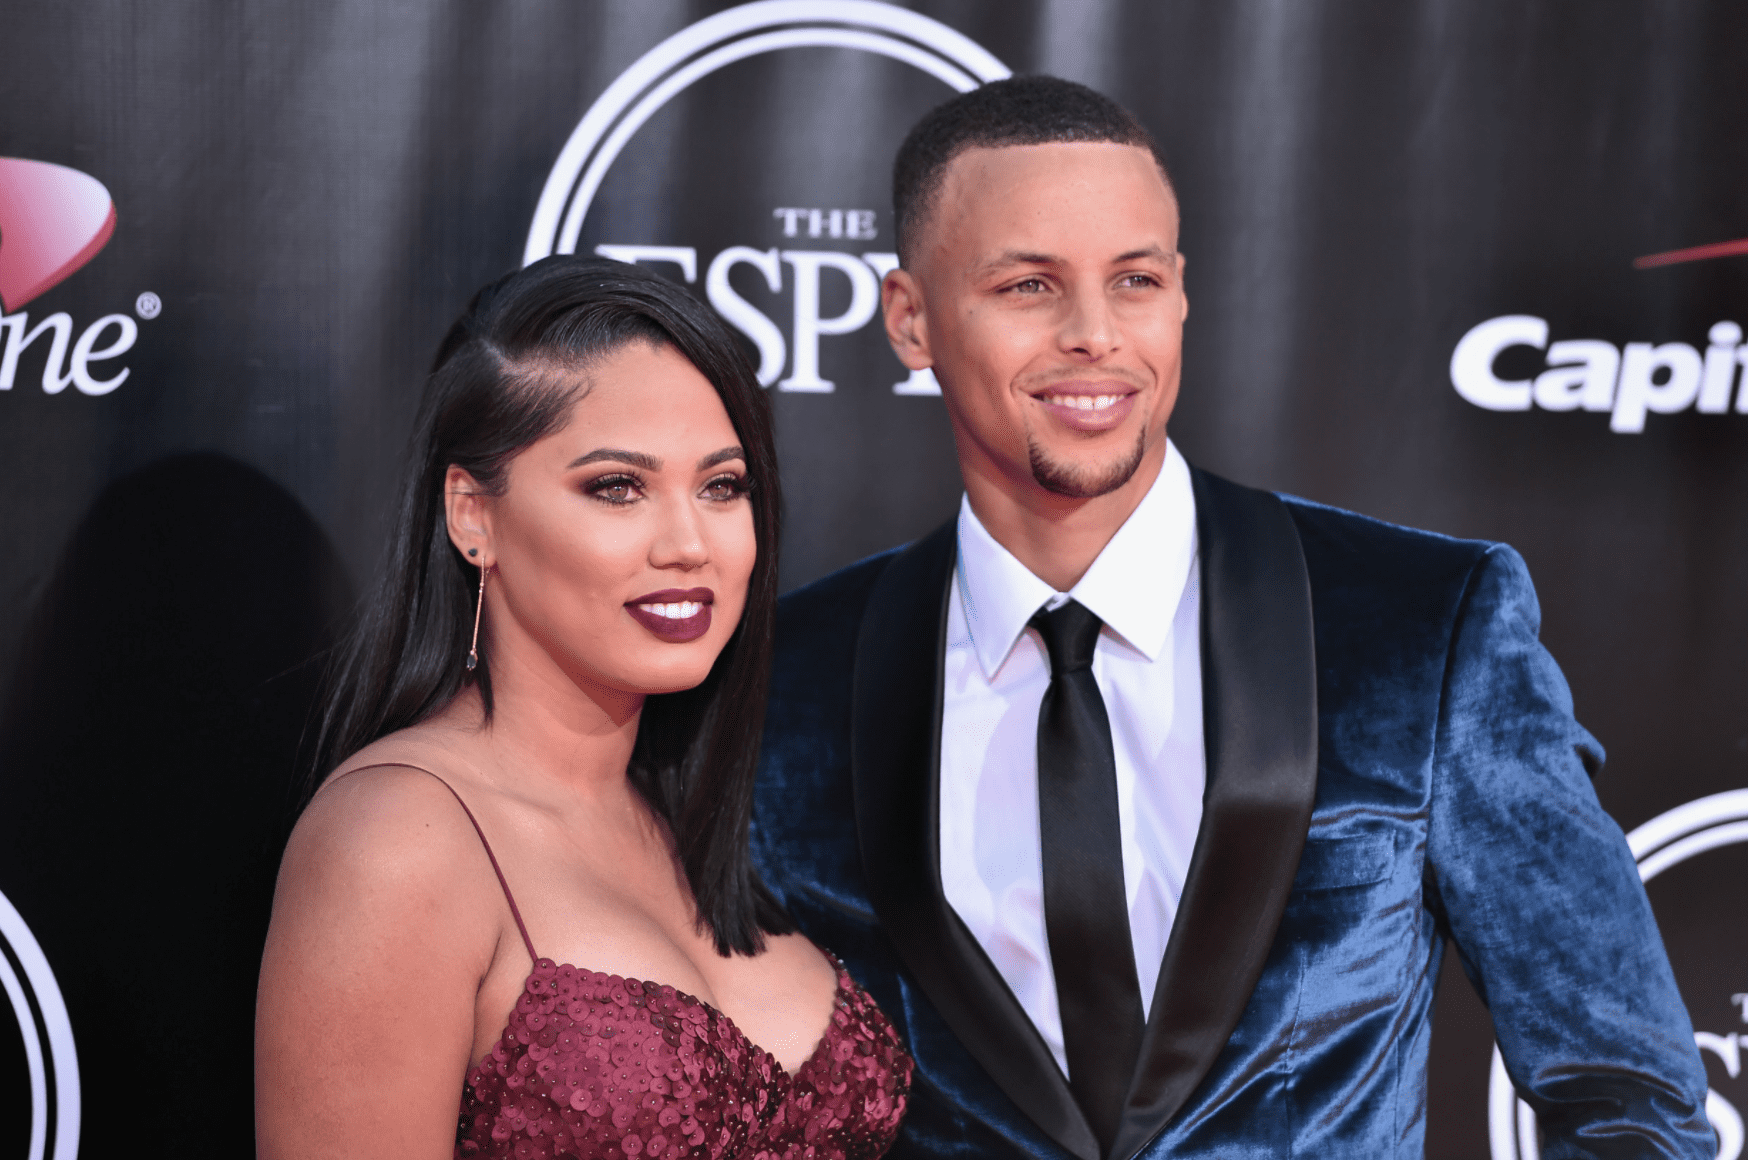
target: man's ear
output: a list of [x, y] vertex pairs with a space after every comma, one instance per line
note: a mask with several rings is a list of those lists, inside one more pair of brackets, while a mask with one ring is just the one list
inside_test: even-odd
[[882, 284], [883, 312], [885, 327], [891, 347], [902, 364], [912, 371], [932, 367], [933, 360], [929, 345], [927, 321], [919, 286], [913, 275], [902, 267], [888, 272]]
[[446, 471], [444, 496], [447, 531], [451, 541], [470, 563], [487, 568], [494, 563], [490, 515], [487, 505], [488, 497], [471, 474], [458, 466], [450, 465]]

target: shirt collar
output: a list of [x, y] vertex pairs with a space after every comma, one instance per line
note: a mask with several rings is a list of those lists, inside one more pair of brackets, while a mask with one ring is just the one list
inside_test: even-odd
[[1164, 464], [1154, 484], [1071, 591], [1062, 595], [1030, 571], [988, 533], [964, 496], [958, 519], [958, 562], [955, 574], [967, 627], [986, 679], [992, 680], [1033, 616], [1041, 607], [1072, 597], [1098, 616], [1108, 628], [1153, 662], [1164, 648], [1196, 553], [1194, 498], [1187, 465], [1174, 445], [1168, 442]]

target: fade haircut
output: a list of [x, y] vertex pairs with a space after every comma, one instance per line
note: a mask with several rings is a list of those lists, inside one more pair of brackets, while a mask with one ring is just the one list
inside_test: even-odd
[[1045, 74], [1001, 79], [958, 96], [930, 111], [914, 126], [898, 151], [893, 170], [893, 201], [897, 249], [903, 266], [911, 266], [916, 242], [935, 207], [950, 162], [969, 148], [1017, 146], [1067, 142], [1112, 143], [1146, 148], [1152, 153], [1168, 189], [1176, 196], [1162, 150], [1147, 129], [1123, 106], [1084, 85]]

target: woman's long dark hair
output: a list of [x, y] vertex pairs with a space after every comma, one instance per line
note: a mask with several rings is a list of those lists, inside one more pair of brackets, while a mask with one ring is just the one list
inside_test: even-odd
[[476, 681], [489, 720], [493, 707], [489, 640], [482, 638], [479, 666], [466, 672], [478, 571], [451, 544], [444, 515], [445, 476], [451, 464], [465, 469], [488, 495], [501, 495], [512, 457], [562, 424], [590, 366], [635, 340], [677, 349], [715, 386], [745, 452], [757, 550], [742, 620], [703, 683], [694, 689], [646, 698], [628, 772], [631, 782], [670, 827], [699, 912], [721, 955], [758, 953], [765, 933], [787, 933], [796, 927], [751, 865], [748, 842], [753, 786], [768, 683], [775, 611], [780, 493], [769, 402], [736, 339], [719, 318], [678, 286], [637, 267], [602, 259], [555, 255], [482, 288], [444, 338], [425, 389], [383, 576], [331, 671], [319, 718], [314, 772], [317, 779], [372, 741], [423, 721], [448, 703], [470, 681]]

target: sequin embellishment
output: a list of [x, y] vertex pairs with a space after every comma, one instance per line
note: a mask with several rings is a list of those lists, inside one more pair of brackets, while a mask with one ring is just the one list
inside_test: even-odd
[[677, 1160], [687, 1156], [721, 1160], [874, 1160], [890, 1147], [905, 1109], [913, 1066], [890, 1023], [834, 958], [839, 983], [829, 1024], [813, 1054], [792, 1077], [720, 1012], [675, 988], [575, 968], [539, 958], [498, 1044], [468, 1075], [458, 1127], [457, 1158]]

